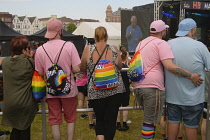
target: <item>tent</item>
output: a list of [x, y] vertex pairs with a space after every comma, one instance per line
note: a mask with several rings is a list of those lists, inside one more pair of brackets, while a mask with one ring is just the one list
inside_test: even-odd
[[119, 46], [121, 42], [121, 25], [120, 23], [104, 22], [82, 22], [73, 33], [73, 34], [78, 35], [82, 35], [86, 37], [87, 38], [94, 38], [95, 29], [100, 26], [102, 26], [106, 28], [107, 29], [108, 37], [109, 35], [107, 43], [111, 45]]
[[0, 20], [0, 41], [10, 41], [13, 37], [23, 35], [19, 33], [14, 30], [10, 27], [6, 25], [3, 21]]
[[1, 52], [1, 56], [7, 56], [11, 55], [11, 51], [9, 47], [9, 44], [11, 39], [16, 36], [20, 36], [23, 35], [19, 33], [14, 30], [10, 27], [6, 25], [3, 21], [0, 20], [0, 40]]
[[[78, 52], [81, 53], [82, 53], [86, 43], [85, 38], [84, 40], [83, 36], [79, 35], [74, 35], [65, 30], [63, 30], [63, 32], [62, 39], [66, 41], [71, 41], [76, 47]], [[44, 42], [48, 41], [48, 39], [44, 37], [46, 33], [47, 29], [46, 27], [37, 32], [29, 36], [28, 36], [30, 40], [30, 41], [35, 42]]]

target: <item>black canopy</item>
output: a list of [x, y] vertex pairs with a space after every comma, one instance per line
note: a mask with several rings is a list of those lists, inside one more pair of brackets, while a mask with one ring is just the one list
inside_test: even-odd
[[13, 37], [17, 36], [21, 36], [22, 34], [19, 33], [14, 30], [8, 26], [2, 21], [0, 19], [0, 41], [10, 41]]
[[[74, 35], [65, 30], [63, 30], [62, 40], [69, 41], [71, 41], [76, 47], [78, 52], [81, 53], [82, 53], [85, 46], [85, 42], [86, 43], [84, 38], [82, 37], [84, 36], [78, 35]], [[31, 40], [29, 41], [36, 41], [40, 42], [40, 41], [44, 42], [48, 41], [48, 39], [44, 37], [46, 33], [47, 29], [46, 27], [37, 32], [27, 37]]]

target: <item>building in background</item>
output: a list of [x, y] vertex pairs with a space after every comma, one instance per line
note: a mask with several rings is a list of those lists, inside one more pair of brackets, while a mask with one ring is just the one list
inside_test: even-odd
[[40, 20], [36, 17], [28, 17], [29, 20], [31, 24], [30, 29], [30, 34], [34, 34], [35, 33], [43, 28], [41, 24], [40, 25]]
[[0, 20], [1, 20], [7, 25], [12, 28], [16, 31], [24, 35], [29, 35], [33, 34], [42, 29], [45, 28], [48, 22], [49, 21], [53, 19], [59, 19], [64, 25], [64, 27], [67, 31], [67, 26], [71, 23], [75, 24], [77, 27], [82, 22], [99, 22], [99, 20], [93, 19], [82, 19], [82, 18], [78, 20], [73, 20], [75, 19], [68, 18], [65, 16], [58, 18], [57, 15], [52, 15], [49, 17], [45, 18], [29, 17], [25, 16], [21, 16], [13, 15], [8, 12], [0, 12]]
[[108, 22], [121, 22], [121, 8], [118, 8], [118, 10], [114, 12], [112, 12], [112, 8], [109, 4], [109, 6], [107, 6], [106, 14], [106, 18], [105, 21]]
[[64, 17], [58, 18], [57, 19], [61, 21], [64, 25], [65, 30], [67, 30], [67, 26], [71, 23], [75, 24], [77, 27], [78, 21], [74, 20], [70, 18], [67, 18], [65, 15]]
[[12, 14], [11, 14], [8, 12], [0, 12], [0, 20], [1, 20], [7, 25], [12, 28]]
[[57, 17], [57, 15], [51, 15], [51, 17], [43, 18], [39, 18], [40, 23], [43, 28], [46, 27], [48, 21], [53, 20], [51, 19], [56, 19]]
[[14, 15], [13, 18], [12, 23], [13, 21], [13, 29], [18, 32], [24, 35], [29, 35], [33, 34], [38, 31], [42, 29], [42, 24], [41, 26], [40, 22], [37, 17], [29, 17], [23, 16], [19, 17], [16, 15]]

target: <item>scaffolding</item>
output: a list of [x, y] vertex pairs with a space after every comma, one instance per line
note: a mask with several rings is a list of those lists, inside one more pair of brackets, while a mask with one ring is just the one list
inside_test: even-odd
[[[173, 0], [171, 0], [154, 0], [154, 20], [159, 20], [160, 18], [160, 8], [162, 5], [164, 1], [166, 2], [171, 1]], [[179, 19], [180, 21], [184, 19], [185, 17], [185, 9], [182, 9], [181, 4], [180, 7], [180, 12]], [[174, 0], [175, 1], [181, 1], [179, 0]]]

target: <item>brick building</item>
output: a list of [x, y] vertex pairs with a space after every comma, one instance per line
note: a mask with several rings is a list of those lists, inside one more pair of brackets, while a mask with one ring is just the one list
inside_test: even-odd
[[7, 25], [12, 28], [13, 27], [12, 20], [13, 17], [11, 16], [13, 15], [8, 12], [0, 12], [0, 20], [1, 20]]
[[112, 8], [109, 4], [109, 6], [107, 6], [106, 14], [106, 18], [105, 21], [108, 22], [121, 22], [121, 8], [118, 8], [118, 10], [114, 12], [113, 13]]

